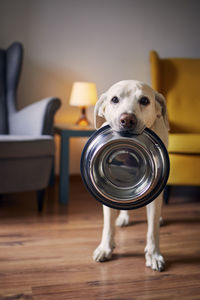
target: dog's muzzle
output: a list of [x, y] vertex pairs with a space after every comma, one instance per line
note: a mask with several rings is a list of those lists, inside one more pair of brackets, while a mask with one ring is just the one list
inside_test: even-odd
[[121, 128], [125, 129], [126, 130], [132, 130], [136, 127], [137, 123], [137, 119], [135, 115], [130, 113], [123, 113], [120, 117], [120, 124]]

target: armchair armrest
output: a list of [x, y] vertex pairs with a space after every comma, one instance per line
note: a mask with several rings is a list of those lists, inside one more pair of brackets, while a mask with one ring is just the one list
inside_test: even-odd
[[53, 133], [53, 121], [54, 115], [56, 111], [61, 105], [61, 101], [57, 98], [47, 98], [42, 100], [41, 100], [30, 105], [26, 107], [19, 111], [11, 113], [9, 116], [9, 134], [18, 135], [43, 135], [41, 134], [52, 135]]

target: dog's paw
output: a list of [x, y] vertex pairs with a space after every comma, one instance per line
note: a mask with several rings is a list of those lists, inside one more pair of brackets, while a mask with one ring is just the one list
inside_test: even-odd
[[122, 227], [124, 226], [128, 226], [129, 224], [129, 215], [122, 215], [120, 213], [115, 222], [116, 226]]
[[114, 243], [112, 247], [108, 246], [103, 246], [105, 245], [100, 244], [93, 253], [93, 260], [98, 262], [102, 262], [108, 260], [112, 259], [111, 258], [114, 247]]
[[146, 252], [145, 254], [146, 262], [146, 266], [152, 268], [154, 270], [156, 270], [160, 272], [164, 270], [165, 264], [163, 256], [159, 253], [158, 252], [152, 253]]

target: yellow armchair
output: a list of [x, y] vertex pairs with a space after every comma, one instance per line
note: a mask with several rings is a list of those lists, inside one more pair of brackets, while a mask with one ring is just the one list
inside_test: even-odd
[[200, 59], [193, 59], [175, 58], [161, 59], [155, 51], [150, 51], [150, 59], [152, 83], [152, 87], [159, 92], [163, 94], [166, 98], [170, 125], [169, 144], [168, 148], [169, 152], [171, 168], [168, 183], [170, 185], [200, 185]]

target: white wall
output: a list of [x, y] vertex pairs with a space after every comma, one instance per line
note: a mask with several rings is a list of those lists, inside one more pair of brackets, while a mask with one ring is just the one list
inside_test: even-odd
[[[0, 0], [0, 47], [6, 47], [15, 40], [21, 41], [24, 45], [25, 51], [25, 56], [18, 100], [19, 108], [50, 95], [54, 95], [61, 98], [63, 105], [56, 117], [56, 122], [74, 122], [79, 114], [78, 108], [69, 107], [68, 100], [72, 83], [79, 80], [96, 82], [99, 94], [105, 90], [116, 81], [124, 79], [138, 79], [150, 83], [149, 60], [149, 51], [153, 49], [157, 50], [161, 57], [173, 56], [200, 57], [200, 16], [200, 0], [71, 0]], [[76, 139], [71, 142], [71, 173], [79, 173], [79, 156], [85, 140]], [[92, 112], [90, 108], [90, 118], [92, 121]]]

